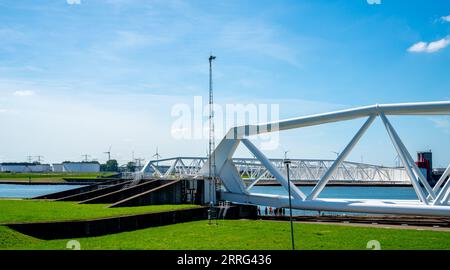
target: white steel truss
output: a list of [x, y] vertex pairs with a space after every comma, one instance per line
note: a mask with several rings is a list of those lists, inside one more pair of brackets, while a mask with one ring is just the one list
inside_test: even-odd
[[[449, 203], [450, 191], [450, 180], [444, 184], [446, 178], [450, 173], [450, 165], [435, 187], [431, 188], [425, 178], [419, 170], [393, 126], [388, 119], [387, 115], [450, 115], [450, 101], [442, 102], [412, 103], [375, 105], [297, 118], [259, 125], [249, 125], [232, 128], [216, 148], [215, 153], [216, 173], [219, 177], [224, 189], [220, 195], [222, 199], [238, 203], [264, 205], [288, 208], [288, 196], [253, 193], [245, 184], [242, 175], [242, 171], [257, 182], [269, 174], [285, 188], [289, 186], [281, 165], [268, 159], [248, 138], [261, 133], [274, 132], [360, 118], [368, 118], [363, 125], [335, 160], [330, 162], [318, 161], [317, 166], [310, 166], [306, 160], [295, 163], [299, 173], [295, 177], [317, 179], [317, 183], [309, 194], [305, 194], [291, 182], [293, 208], [306, 210], [374, 213], [389, 214], [444, 216], [450, 216], [450, 207]], [[378, 167], [365, 168], [359, 171], [359, 176], [353, 168], [361, 168], [361, 164], [349, 163], [344, 161], [376, 118], [381, 118], [391, 141], [402, 162], [407, 178], [413, 186], [418, 200], [393, 200], [320, 198], [320, 194], [330, 180], [345, 177], [351, 178], [356, 176], [365, 177], [376, 175], [390, 179], [391, 175]], [[260, 165], [257, 170], [254, 166], [249, 166], [233, 159], [233, 155], [240, 143], [244, 144], [257, 159], [252, 161]], [[204, 176], [208, 175], [208, 160], [199, 172]], [[206, 193], [206, 201], [216, 201], [215, 194], [210, 199]], [[204, 185], [215, 185], [214, 181], [206, 181]], [[250, 186], [254, 185], [253, 181]]]
[[[374, 182], [398, 184], [409, 184], [409, 179], [404, 168], [398, 167], [389, 167], [353, 162], [343, 161], [331, 176], [331, 181], [342, 182]], [[207, 157], [176, 157], [149, 161], [144, 167], [140, 174], [147, 178], [156, 177], [163, 177], [188, 178], [198, 176], [201, 169], [207, 160]], [[292, 181], [303, 182], [317, 182], [334, 162], [333, 160], [295, 159], [291, 159], [290, 173]], [[248, 185], [247, 189], [251, 189], [258, 181], [276, 181], [276, 179], [258, 159], [254, 158], [233, 158], [232, 162], [237, 169], [241, 177]], [[282, 159], [270, 159], [270, 162], [280, 171], [285, 174], [286, 170]], [[128, 178], [135, 179], [134, 173], [130, 173]]]

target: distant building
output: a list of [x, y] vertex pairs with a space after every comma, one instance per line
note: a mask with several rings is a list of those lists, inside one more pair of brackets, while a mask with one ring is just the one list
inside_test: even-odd
[[33, 163], [19, 162], [7, 162], [3, 163], [0, 163], [0, 171], [3, 172], [24, 173], [31, 173], [29, 172], [38, 173], [43, 173], [52, 171], [51, 166], [48, 164]]
[[82, 172], [100, 172], [100, 166], [99, 162], [95, 161], [87, 162], [71, 162], [67, 161], [65, 162], [52, 164], [53, 171], [56, 172], [73, 172], [77, 173]]
[[64, 167], [62, 163], [55, 163], [53, 164], [52, 165], [52, 171], [55, 172], [64, 172]]

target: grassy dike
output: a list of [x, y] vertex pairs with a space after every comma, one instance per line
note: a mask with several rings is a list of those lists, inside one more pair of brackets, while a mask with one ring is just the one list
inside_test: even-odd
[[[81, 249], [90, 250], [118, 250], [122, 249], [135, 250], [143, 249], [152, 250], [175, 250], [179, 249], [194, 250], [225, 250], [229, 249], [244, 250], [267, 250], [278, 249], [285, 250], [290, 249], [289, 223], [283, 222], [236, 220], [219, 221], [219, 225], [208, 225], [208, 221], [199, 221], [152, 228], [103, 236], [77, 239], [81, 245]], [[394, 229], [315, 224], [295, 223], [296, 248], [308, 250], [362, 250], [366, 249], [367, 242], [371, 240], [378, 240], [381, 244], [381, 249], [389, 249], [412, 250], [416, 249], [437, 250], [450, 250], [450, 232], [422, 231], [403, 229]], [[47, 241], [34, 238], [19, 233], [0, 225], [0, 249], [55, 250], [65, 250], [67, 242], [73, 239], [53, 240]]]
[[133, 214], [151, 213], [158, 212], [191, 208], [197, 206], [189, 204], [181, 205], [157, 205], [134, 207], [106, 208], [108, 204], [78, 204], [75, 202], [62, 202], [31, 200], [22, 200], [0, 199], [0, 224], [26, 222], [54, 221], [79, 220], [99, 218], [110, 217]]
[[[244, 250], [249, 249], [263, 250], [280, 249], [290, 249], [289, 222], [241, 220], [219, 220], [219, 225], [208, 225], [208, 221], [200, 221], [183, 223], [102, 236], [76, 239], [80, 242], [82, 249], [107, 249], [111, 250], [124, 249], [170, 250], [177, 249], [197, 250], [228, 249]], [[147, 213], [196, 207], [192, 205], [162, 205], [135, 207], [109, 208], [102, 204], [88, 205], [80, 205], [73, 202], [59, 202], [28, 200], [16, 200], [6, 199], [0, 201], [0, 249], [22, 249], [39, 250], [43, 249], [60, 250], [66, 249], [67, 241], [73, 239], [51, 240], [41, 240], [22, 234], [2, 225], [8, 223], [91, 219], [141, 213]], [[415, 249], [450, 250], [450, 232], [438, 231], [420, 231], [412, 229], [403, 229], [347, 226], [339, 225], [295, 223], [295, 233], [297, 249], [317, 250], [366, 249], [367, 242], [371, 240], [379, 240], [382, 249], [393, 249], [410, 250]]]

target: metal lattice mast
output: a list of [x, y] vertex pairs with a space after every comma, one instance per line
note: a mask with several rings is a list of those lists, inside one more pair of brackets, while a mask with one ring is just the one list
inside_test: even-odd
[[215, 161], [214, 152], [215, 146], [214, 115], [214, 104], [213, 93], [212, 70], [212, 61], [216, 59], [216, 57], [210, 54], [209, 61], [209, 156], [210, 160], [209, 165], [209, 180], [211, 181], [210, 188], [210, 199], [212, 199], [214, 190], [213, 189], [213, 183], [215, 180]]

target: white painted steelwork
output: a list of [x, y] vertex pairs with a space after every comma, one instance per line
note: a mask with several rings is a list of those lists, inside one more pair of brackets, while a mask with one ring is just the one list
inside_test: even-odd
[[[389, 184], [410, 184], [409, 179], [404, 168], [380, 166], [362, 163], [343, 161], [331, 176], [331, 181], [342, 182], [373, 182]], [[187, 178], [198, 176], [200, 171], [207, 159], [206, 157], [175, 157], [148, 161], [140, 173], [145, 178], [164, 177]], [[293, 181], [313, 182], [317, 182], [333, 163], [333, 160], [301, 159], [291, 159], [290, 174]], [[232, 162], [237, 169], [242, 179], [249, 184], [248, 189], [254, 186], [257, 182], [272, 181], [276, 179], [259, 160], [255, 158], [233, 158]], [[282, 159], [269, 159], [272, 164], [280, 171], [284, 174], [286, 170]], [[134, 179], [136, 173], [121, 173], [124, 178]]]
[[[291, 119], [264, 124], [240, 126], [231, 129], [217, 147], [215, 151], [215, 159], [216, 169], [224, 189], [220, 195], [222, 199], [238, 203], [265, 205], [277, 207], [288, 207], [288, 196], [275, 196], [267, 194], [256, 194], [246, 187], [240, 173], [239, 166], [235, 165], [233, 155], [241, 141], [263, 166], [257, 180], [261, 177], [262, 172], [271, 174], [284, 188], [288, 188], [284, 173], [276, 166], [255, 146], [251, 143], [248, 137], [263, 133], [274, 132], [361, 118], [368, 118], [364, 124], [337, 158], [321, 175], [312, 191], [308, 194], [304, 194], [301, 190], [294, 186], [292, 200], [294, 208], [308, 210], [375, 213], [441, 216], [450, 216], [450, 206], [448, 202], [450, 195], [450, 180], [441, 188], [445, 178], [439, 181], [437, 187], [431, 188], [423, 177], [387, 116], [396, 115], [450, 115], [450, 101], [442, 102], [412, 103], [375, 105]], [[380, 117], [405, 169], [407, 176], [415, 191], [418, 199], [414, 200], [334, 199], [321, 199], [319, 194], [337, 172], [346, 170], [344, 159], [349, 155], [356, 144], [377, 117]], [[208, 160], [199, 172], [204, 176], [208, 176]], [[206, 181], [205, 185], [216, 184]], [[215, 198], [206, 198], [206, 202]], [[450, 173], [448, 168], [445, 174]]]

